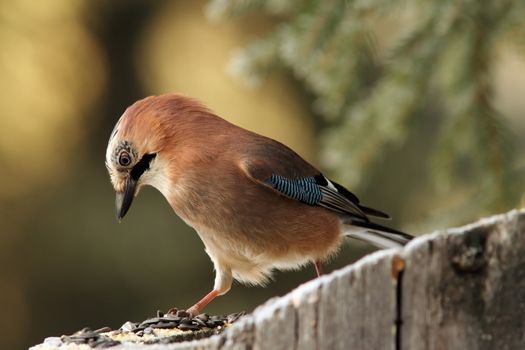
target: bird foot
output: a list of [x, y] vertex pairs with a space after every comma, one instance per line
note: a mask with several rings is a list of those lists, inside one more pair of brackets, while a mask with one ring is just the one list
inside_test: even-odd
[[194, 306], [186, 310], [186, 313], [188, 313], [190, 318], [192, 318], [200, 314], [200, 310]]
[[171, 308], [167, 311], [167, 313], [165, 314], [170, 315], [176, 315], [179, 310], [175, 307]]
[[195, 306], [186, 310], [180, 309], [179, 309], [175, 307], [172, 308], [167, 311], [166, 315], [171, 315], [181, 317], [186, 317], [193, 318], [199, 314], [200, 314], [200, 310], [196, 308], [195, 309]]

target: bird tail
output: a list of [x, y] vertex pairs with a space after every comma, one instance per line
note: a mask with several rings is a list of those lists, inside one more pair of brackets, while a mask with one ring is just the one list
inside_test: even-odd
[[380, 248], [386, 248], [401, 247], [408, 243], [414, 236], [405, 233], [376, 223], [370, 222], [353, 221], [351, 223], [344, 225], [345, 230], [344, 234], [349, 237], [363, 241], [364, 241]]

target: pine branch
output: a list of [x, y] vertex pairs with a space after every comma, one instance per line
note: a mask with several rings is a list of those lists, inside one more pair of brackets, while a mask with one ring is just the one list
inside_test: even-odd
[[[493, 102], [492, 70], [495, 64], [498, 41], [505, 37], [525, 45], [525, 2], [518, 0], [441, 1], [331, 0], [296, 0], [294, 8], [280, 12], [285, 14], [274, 33], [246, 48], [236, 61], [241, 73], [260, 80], [278, 66], [289, 69], [315, 96], [314, 108], [325, 118], [326, 128], [323, 133], [324, 157], [326, 164], [348, 183], [356, 185], [386, 147], [403, 144], [411, 130], [416, 118], [425, 118], [424, 113], [415, 113], [425, 108], [427, 102], [440, 96], [446, 107], [441, 123], [439, 140], [433, 158], [437, 183], [447, 183], [451, 186], [481, 186], [487, 202], [498, 207], [517, 199], [509, 188], [515, 184], [512, 168], [512, 138]], [[398, 25], [408, 28], [404, 36], [389, 43], [387, 54], [377, 52], [374, 25], [381, 16], [396, 17], [396, 11], [406, 11], [412, 13], [412, 20]], [[217, 12], [229, 16], [256, 10], [272, 14], [276, 13], [271, 7], [277, 0], [212, 0]], [[461, 181], [466, 168], [481, 176], [468, 183]]]

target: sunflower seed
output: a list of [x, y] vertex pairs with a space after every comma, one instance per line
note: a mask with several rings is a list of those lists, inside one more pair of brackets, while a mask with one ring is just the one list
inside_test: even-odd
[[120, 344], [120, 341], [114, 340], [104, 336], [94, 341], [90, 342], [89, 341], [89, 346], [97, 348], [107, 348], [115, 346]]
[[107, 327], [103, 327], [98, 329], [93, 332], [97, 333], [103, 333], [108, 332], [112, 330], [111, 328], [106, 326]]
[[205, 322], [209, 320], [209, 315], [206, 313], [201, 314], [197, 315], [194, 319], [199, 319]]
[[50, 346], [51, 347], [57, 347], [57, 348], [63, 344], [63, 343], [60, 337], [46, 337], [43, 343]]
[[142, 326], [147, 326], [153, 324], [155, 324], [161, 322], [162, 318], [158, 317], [155, 317], [147, 319], [139, 324]]
[[192, 322], [192, 320], [190, 318], [186, 317], [185, 317], [180, 320], [180, 324], [191, 324]]
[[174, 322], [168, 322], [160, 323], [159, 321], [159, 323], [151, 325], [150, 327], [155, 328], [175, 328], [178, 324]]
[[244, 311], [237, 313], [233, 313], [227, 316], [227, 322], [229, 323], [233, 323], [239, 319], [241, 317], [245, 315], [245, 312]]
[[99, 337], [99, 334], [89, 330], [84, 329], [78, 332], [77, 332], [70, 336], [72, 338], [87, 339], [85, 340], [91, 339], [95, 339]]
[[165, 315], [161, 320], [161, 322], [174, 322], [181, 323], [179, 322], [183, 319], [182, 318], [177, 316], [171, 315]]
[[189, 324], [183, 324], [181, 323], [178, 327], [179, 329], [184, 331], [185, 330], [193, 330], [191, 331], [199, 330], [199, 327], [197, 325]]
[[189, 317], [189, 313], [184, 310], [179, 310], [176, 312], [176, 316], [183, 317]]
[[132, 332], [136, 329], [139, 324], [140, 323], [130, 322], [132, 321], [127, 321], [119, 328], [122, 330], [128, 332]]
[[206, 327], [207, 325], [205, 321], [201, 320], [202, 319], [195, 317], [197, 318], [193, 318], [192, 322], [197, 324], [202, 327]]

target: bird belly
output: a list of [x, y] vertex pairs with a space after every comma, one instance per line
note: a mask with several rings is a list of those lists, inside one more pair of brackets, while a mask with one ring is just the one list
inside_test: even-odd
[[[246, 179], [225, 177], [210, 184], [201, 183], [197, 186], [188, 181], [180, 179], [176, 196], [171, 197], [170, 203], [177, 214], [196, 230], [204, 243], [208, 254], [215, 263], [230, 269], [237, 280], [250, 284], [264, 284], [271, 276], [272, 269], [295, 269], [315, 260], [324, 260], [336, 251], [342, 240], [342, 224], [337, 215], [321, 207], [308, 205], [278, 194], [271, 189]], [[201, 180], [210, 178], [201, 176]]]
[[[328, 215], [320, 220], [307, 220], [312, 213], [293, 219], [278, 217], [262, 217], [258, 219], [248, 215], [249, 223], [237, 215], [229, 220], [229, 224], [222, 227], [193, 224], [206, 247], [206, 251], [213, 261], [231, 269], [235, 279], [241, 282], [253, 285], [263, 285], [271, 279], [272, 269], [285, 270], [298, 269], [312, 261], [326, 259], [337, 251], [343, 236], [339, 220]], [[323, 213], [324, 208], [319, 208]]]
[[219, 243], [213, 236], [199, 231], [199, 235], [204, 243], [206, 248], [207, 253], [213, 261], [223, 267], [231, 269], [235, 279], [243, 283], [251, 285], [265, 285], [272, 277], [272, 272], [274, 269], [285, 270], [297, 269], [305, 265], [314, 260], [311, 256], [306, 255], [290, 250], [283, 254], [275, 254], [270, 251], [261, 250], [256, 248], [238, 244], [238, 241], [234, 242], [228, 242], [228, 234], [221, 234], [221, 239]]

